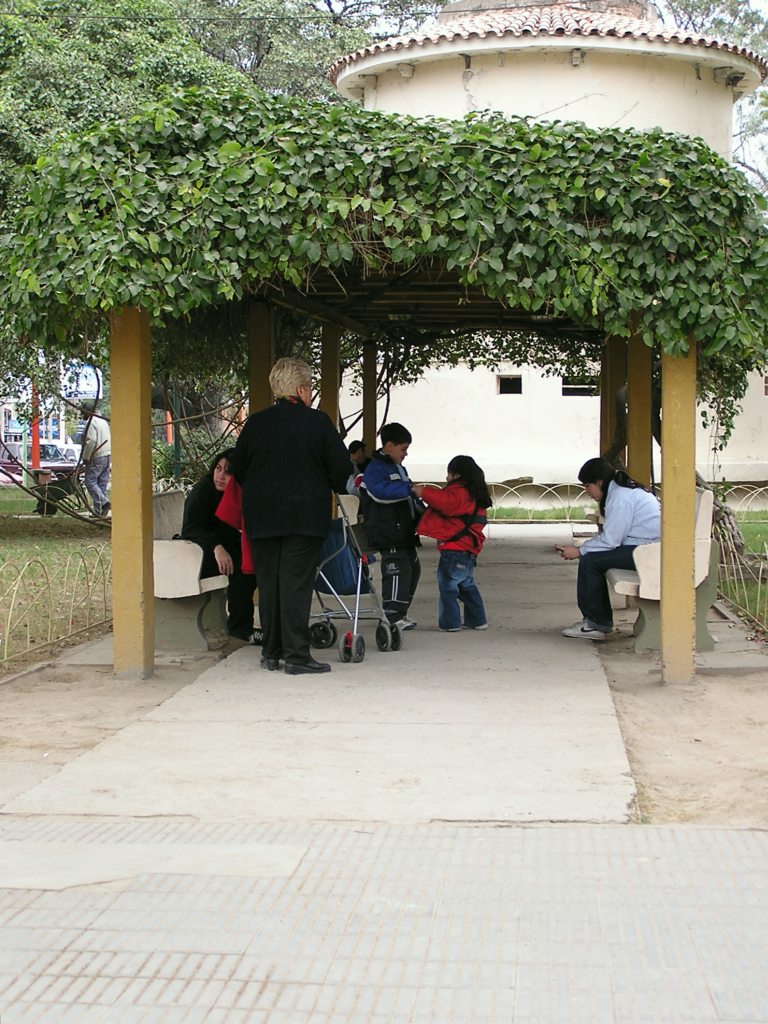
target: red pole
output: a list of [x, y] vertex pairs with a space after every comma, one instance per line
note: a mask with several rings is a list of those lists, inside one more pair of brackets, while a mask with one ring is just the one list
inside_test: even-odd
[[31, 461], [33, 469], [38, 469], [40, 465], [40, 438], [39, 405], [37, 387], [32, 383], [32, 410], [31, 433], [32, 446], [31, 453]]
[[165, 414], [166, 424], [166, 440], [169, 445], [173, 443], [174, 439], [172, 420], [172, 416], [170, 411], [166, 410]]

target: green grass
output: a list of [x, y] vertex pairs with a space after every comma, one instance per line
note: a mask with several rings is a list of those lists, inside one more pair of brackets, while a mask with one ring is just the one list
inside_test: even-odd
[[488, 518], [493, 521], [505, 520], [514, 521], [575, 521], [584, 520], [585, 511], [583, 506], [564, 506], [556, 508], [539, 508], [531, 509], [512, 507], [494, 507], [489, 510]]
[[758, 513], [748, 513], [746, 514], [754, 517], [761, 516], [764, 521], [747, 520], [743, 518], [741, 514], [737, 515], [738, 520], [744, 536], [747, 547], [752, 551], [763, 555], [766, 543], [768, 545], [768, 513], [764, 512]]

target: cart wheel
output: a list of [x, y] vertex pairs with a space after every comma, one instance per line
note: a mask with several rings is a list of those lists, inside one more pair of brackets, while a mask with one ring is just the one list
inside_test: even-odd
[[398, 651], [402, 648], [403, 642], [403, 634], [401, 629], [397, 625], [393, 625], [390, 627], [391, 631], [391, 651]]
[[313, 647], [319, 649], [325, 649], [330, 647], [337, 641], [337, 632], [335, 626], [328, 620], [313, 623], [310, 627], [310, 642]]
[[363, 661], [365, 656], [365, 640], [363, 635], [359, 634], [355, 634], [352, 638], [351, 659], [353, 663], [359, 663]]
[[352, 650], [353, 634], [349, 631], [342, 633], [339, 641], [338, 648], [340, 661], [347, 663], [351, 661], [353, 652]]
[[380, 622], [376, 629], [375, 637], [378, 650], [382, 652], [386, 652], [390, 650], [392, 645], [392, 632], [388, 623]]

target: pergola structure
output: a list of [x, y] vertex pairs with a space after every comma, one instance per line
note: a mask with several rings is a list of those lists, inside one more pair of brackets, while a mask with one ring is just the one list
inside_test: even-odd
[[654, 350], [662, 365], [662, 675], [668, 683], [692, 679], [695, 630], [694, 535], [697, 358], [715, 358], [725, 347], [735, 359], [765, 358], [768, 327], [768, 241], [756, 198], [739, 174], [699, 144], [658, 133], [593, 132], [576, 126], [538, 126], [484, 118], [420, 124], [344, 108], [324, 108], [254, 95], [218, 97], [193, 92], [63, 149], [40, 164], [8, 245], [10, 276], [0, 283], [0, 301], [29, 335], [64, 346], [109, 318], [113, 453], [114, 668], [118, 674], [150, 674], [154, 663], [151, 428], [152, 330], [173, 318], [248, 302], [247, 350], [251, 412], [271, 402], [266, 379], [274, 357], [274, 309], [288, 306], [324, 324], [320, 405], [334, 418], [338, 416], [339, 342], [343, 330], [358, 336], [363, 359], [364, 437], [374, 445], [376, 360], [394, 332], [414, 330], [426, 344], [438, 345], [447, 332], [522, 332], [554, 336], [565, 346], [602, 338], [601, 449], [613, 437], [613, 393], [628, 382], [628, 468], [639, 480], [651, 479], [651, 367]]

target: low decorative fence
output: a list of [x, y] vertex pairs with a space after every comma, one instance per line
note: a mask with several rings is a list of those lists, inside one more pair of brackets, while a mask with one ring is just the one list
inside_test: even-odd
[[35, 558], [21, 564], [10, 562], [0, 565], [0, 664], [37, 652], [50, 651], [59, 644], [85, 634], [96, 627], [108, 625], [112, 617], [111, 555], [109, 543], [98, 546], [87, 546], [70, 555], [60, 568], [52, 570]]

